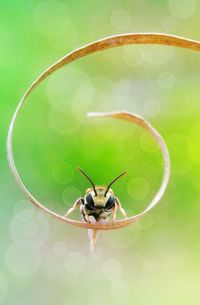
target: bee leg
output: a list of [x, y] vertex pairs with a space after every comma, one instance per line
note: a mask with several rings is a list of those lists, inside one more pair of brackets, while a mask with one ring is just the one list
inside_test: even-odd
[[112, 222], [114, 223], [116, 219], [118, 206], [116, 202], [115, 203], [115, 204], [113, 208], [112, 209]]
[[86, 208], [85, 210], [85, 206], [83, 206], [83, 212], [85, 221], [89, 223], [92, 222], [90, 220], [90, 216], [88, 214]]
[[126, 212], [122, 206], [120, 201], [116, 196], [116, 202], [121, 213], [124, 217], [125, 218], [127, 218], [127, 216]]
[[96, 248], [96, 243], [98, 234], [98, 230], [94, 229], [90, 229], [88, 230], [88, 234], [90, 241], [90, 254], [93, 254]]
[[64, 215], [64, 217], [68, 217], [69, 215], [70, 214], [76, 210], [78, 208], [79, 208], [82, 203], [83, 198], [78, 198], [70, 209], [68, 209], [68, 210]]

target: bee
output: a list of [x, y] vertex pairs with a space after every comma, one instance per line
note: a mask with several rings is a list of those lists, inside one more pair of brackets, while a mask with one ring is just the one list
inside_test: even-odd
[[[68, 218], [67, 217], [78, 208], [80, 209], [80, 213], [83, 221], [89, 223], [93, 223], [97, 222], [102, 223], [108, 222], [110, 219], [114, 223], [116, 219], [117, 212], [118, 208], [125, 219], [127, 216], [125, 211], [121, 204], [119, 199], [115, 195], [111, 187], [117, 180], [126, 174], [126, 172], [124, 172], [111, 181], [107, 187], [103, 186], [96, 186], [91, 179], [82, 169], [78, 168], [80, 172], [90, 183], [93, 187], [87, 189], [84, 197], [78, 198], [70, 209], [65, 213], [64, 217]], [[90, 240], [90, 250], [92, 253], [95, 249], [98, 232], [98, 230], [94, 229], [89, 229], [88, 233]]]

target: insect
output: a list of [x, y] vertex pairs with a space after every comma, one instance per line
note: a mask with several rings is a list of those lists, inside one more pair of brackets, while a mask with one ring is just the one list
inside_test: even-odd
[[[107, 187], [103, 186], [96, 186], [91, 179], [82, 169], [78, 168], [81, 174], [85, 176], [92, 186], [92, 188], [88, 188], [84, 197], [78, 198], [70, 209], [66, 213], [63, 217], [67, 217], [79, 207], [83, 222], [92, 223], [98, 222], [101, 223], [108, 222], [110, 219], [114, 223], [116, 219], [117, 211], [119, 209], [122, 215], [126, 218], [127, 216], [125, 211], [121, 204], [119, 199], [115, 196], [113, 191], [111, 187], [117, 180], [126, 174], [126, 172], [124, 172], [111, 181]], [[91, 254], [95, 249], [98, 232], [98, 230], [94, 229], [89, 229], [88, 233], [90, 240], [90, 248]]]

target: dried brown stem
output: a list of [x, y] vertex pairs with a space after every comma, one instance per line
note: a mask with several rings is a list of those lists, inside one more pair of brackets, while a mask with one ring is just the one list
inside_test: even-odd
[[61, 221], [78, 227], [102, 230], [116, 229], [119, 228], [124, 227], [138, 219], [155, 206], [162, 196], [166, 188], [168, 182], [170, 170], [168, 152], [164, 141], [154, 128], [142, 118], [134, 114], [118, 112], [119, 113], [101, 114], [103, 115], [128, 120], [145, 128], [152, 134], [159, 145], [162, 153], [165, 167], [163, 180], [160, 189], [152, 201], [145, 210], [141, 213], [123, 220], [117, 220], [115, 224], [111, 223], [103, 224], [92, 224], [84, 223], [66, 218], [48, 209], [35, 198], [28, 190], [23, 183], [18, 172], [14, 161], [12, 143], [13, 132], [17, 116], [20, 110], [24, 104], [29, 94], [46, 78], [51, 74], [60, 68], [80, 58], [93, 53], [115, 47], [132, 44], [158, 44], [178, 47], [191, 49], [196, 51], [200, 51], [200, 42], [172, 35], [156, 33], [132, 33], [130, 34], [117, 35], [105, 38], [82, 47], [68, 54], [51, 66], [36, 79], [28, 89], [22, 98], [13, 116], [9, 129], [7, 141], [7, 155], [10, 168], [18, 184], [29, 200], [35, 205], [47, 213]]

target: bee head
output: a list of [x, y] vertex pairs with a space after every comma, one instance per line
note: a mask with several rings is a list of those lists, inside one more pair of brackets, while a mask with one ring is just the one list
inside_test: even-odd
[[96, 186], [95, 185], [88, 175], [79, 168], [79, 171], [88, 179], [92, 186], [92, 188], [88, 189], [87, 189], [85, 197], [85, 203], [87, 204], [87, 208], [91, 209], [96, 208], [104, 208], [109, 209], [114, 206], [115, 202], [115, 198], [114, 193], [110, 187], [115, 182], [120, 178], [126, 174], [126, 172], [124, 172], [115, 178], [107, 187], [99, 186], [98, 187]]
[[87, 204], [87, 206], [89, 206], [92, 208], [100, 208], [98, 209], [106, 208], [106, 209], [110, 208], [114, 205], [115, 201], [115, 198], [114, 193], [111, 188], [106, 194], [105, 196], [105, 193], [107, 189], [107, 187], [99, 186], [95, 186], [96, 192], [97, 195], [96, 196], [94, 190], [90, 188], [91, 189], [87, 189], [85, 197], [85, 201]]

